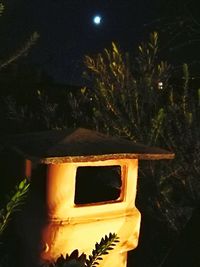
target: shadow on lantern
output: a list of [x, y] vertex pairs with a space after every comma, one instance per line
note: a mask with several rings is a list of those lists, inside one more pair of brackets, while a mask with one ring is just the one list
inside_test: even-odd
[[104, 236], [112, 232], [116, 233], [120, 240], [114, 250], [99, 264], [103, 267], [111, 266], [120, 267], [125, 267], [127, 262], [127, 252], [135, 248], [138, 244], [141, 216], [135, 205], [136, 192], [137, 188], [138, 160], [148, 160], [171, 159], [175, 157], [173, 153], [157, 148], [151, 148], [119, 138], [112, 137], [93, 131], [81, 128], [76, 130], [54, 131], [27, 134], [10, 137], [8, 144], [12, 151], [20, 156], [25, 163], [24, 174], [31, 179], [31, 188], [28, 200], [21, 216], [18, 221], [23, 253], [21, 266], [30, 267], [42, 262], [55, 260], [62, 254], [71, 253], [75, 248], [87, 255], [91, 254], [94, 244]]

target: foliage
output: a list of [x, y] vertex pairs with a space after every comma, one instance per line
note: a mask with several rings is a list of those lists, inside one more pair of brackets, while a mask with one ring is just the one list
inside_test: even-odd
[[[94, 83], [93, 90], [86, 91], [93, 104], [93, 125], [106, 131], [115, 134], [126, 137], [130, 139], [148, 144], [152, 144], [156, 142], [162, 128], [162, 124], [165, 116], [164, 111], [165, 104], [163, 100], [165, 92], [163, 87], [167, 87], [168, 83], [170, 66], [165, 62], [158, 62], [157, 54], [158, 46], [158, 40], [157, 33], [152, 33], [150, 39], [150, 43], [139, 45], [139, 54], [136, 59], [135, 66], [131, 65], [130, 60], [130, 56], [127, 54], [124, 56], [113, 42], [111, 50], [105, 49], [103, 54], [99, 54], [93, 58], [86, 55], [85, 62], [88, 70], [86, 74]], [[162, 90], [158, 85], [162, 83]]]
[[200, 38], [199, 40], [200, 32], [200, 24], [199, 15], [197, 10], [195, 1], [191, 0], [173, 1], [166, 0], [162, 1], [153, 1], [152, 4], [154, 7], [155, 12], [152, 20], [151, 18], [143, 27], [142, 32], [158, 31], [162, 41], [160, 45], [160, 51], [162, 55], [168, 58], [172, 62], [176, 63], [176, 68], [181, 68], [182, 62], [185, 62], [186, 60], [192, 70], [192, 76], [199, 79], [199, 69], [200, 65], [199, 50]]
[[60, 90], [58, 93], [55, 91], [52, 97], [47, 90], [38, 90], [35, 86], [31, 92], [30, 90], [31, 99], [29, 95], [27, 100], [25, 96], [25, 101], [22, 103], [12, 95], [5, 97], [2, 102], [2, 120], [4, 123], [2, 126], [2, 131], [14, 133], [25, 132], [38, 131], [56, 129], [61, 129], [68, 128], [73, 126], [72, 116], [73, 112], [69, 104], [69, 100], [70, 92]]
[[[183, 64], [182, 71], [177, 73], [176, 68], [166, 62], [159, 59], [159, 51], [158, 34], [155, 32], [150, 35], [150, 40], [139, 45], [137, 54], [133, 56], [129, 53], [122, 53], [116, 44], [112, 43], [111, 49], [104, 49], [103, 53], [93, 56], [86, 56], [85, 59], [86, 70], [84, 74], [89, 86], [81, 90], [84, 101], [90, 103], [91, 111], [90, 122], [86, 121], [85, 124], [102, 131], [130, 139], [137, 142], [141, 142], [153, 146], [159, 146], [167, 149], [172, 150], [176, 153], [176, 158], [170, 165], [161, 162], [157, 163], [147, 162], [142, 163], [140, 170], [138, 202], [142, 205], [141, 209], [147, 209], [155, 218], [167, 221], [174, 230], [179, 231], [184, 226], [185, 218], [189, 216], [189, 208], [194, 207], [199, 200], [199, 188], [200, 184], [198, 179], [199, 175], [199, 121], [199, 87], [191, 77], [187, 63]], [[84, 122], [84, 117], [79, 111], [80, 107], [78, 105], [74, 110], [75, 116], [81, 116], [78, 120]]]
[[[39, 36], [38, 32], [33, 32], [29, 39], [28, 39], [22, 47], [11, 56], [7, 59], [3, 60], [0, 61], [0, 71], [4, 68], [5, 68], [9, 65], [17, 60], [21, 57], [27, 54], [32, 46], [33, 46], [39, 37]], [[3, 3], [1, 1], [0, 3], [0, 16], [1, 16], [5, 8]]]
[[18, 50], [11, 56], [7, 59], [4, 60], [0, 62], [0, 70], [6, 67], [17, 60], [21, 57], [27, 54], [32, 47], [36, 42], [39, 37], [39, 34], [36, 32], [34, 32], [20, 49]]
[[79, 253], [77, 249], [70, 254], [69, 256], [67, 253], [65, 258], [62, 254], [56, 261], [56, 262], [50, 264], [49, 266], [52, 267], [83, 267], [85, 266], [86, 256], [83, 252], [79, 257]]
[[2, 2], [0, 2], [0, 16], [1, 16], [4, 10], [4, 6]]
[[[24, 179], [17, 185], [15, 187], [14, 191], [7, 197], [5, 207], [0, 208], [0, 242], [0, 266], [9, 266], [14, 264], [15, 263], [11, 261], [15, 259], [15, 254], [12, 254], [12, 246], [14, 241], [15, 243], [15, 239], [13, 235], [11, 239], [12, 240], [8, 240], [8, 232], [12, 232], [11, 226], [9, 229], [9, 223], [11, 218], [14, 214], [15, 212], [19, 211], [24, 202], [26, 197], [29, 190], [29, 182], [25, 179]], [[8, 244], [10, 241], [12, 245], [8, 248]], [[8, 231], [6, 231], [7, 226], [8, 227]]]
[[89, 267], [94, 267], [98, 265], [98, 261], [101, 260], [102, 260], [102, 256], [106, 255], [110, 252], [109, 251], [113, 249], [117, 242], [118, 244], [119, 240], [119, 239], [116, 234], [114, 234], [110, 233], [109, 236], [105, 236], [105, 238], [102, 238], [100, 242], [101, 243], [96, 243], [95, 248], [92, 252], [92, 255], [90, 255], [88, 260], [86, 260], [86, 266]]
[[98, 265], [99, 265], [99, 261], [103, 259], [102, 257], [108, 254], [110, 250], [114, 249], [114, 248], [119, 241], [119, 239], [116, 234], [114, 234], [110, 233], [107, 237], [107, 235], [103, 238], [101, 239], [100, 243], [96, 243], [95, 245], [95, 249], [93, 249], [92, 253], [93, 254], [88, 256], [88, 260], [87, 257], [83, 252], [80, 256], [78, 250], [74, 250], [70, 255], [67, 254], [65, 258], [62, 254], [56, 261], [56, 262], [50, 264], [49, 267], [94, 267]]
[[32, 96], [31, 103], [23, 104], [19, 104], [15, 98], [11, 96], [8, 96], [4, 98], [3, 104], [6, 108], [6, 114], [5, 121], [8, 125], [6, 130], [13, 132], [28, 131], [33, 131], [35, 127], [37, 130], [56, 129], [58, 124], [57, 116], [57, 103], [51, 103], [48, 98], [49, 97], [39, 90], [37, 90]]
[[[29, 38], [20, 49], [17, 50], [11, 55], [7, 58], [1, 58], [0, 61], [0, 71], [4, 70], [5, 69], [9, 66], [16, 62], [18, 59], [24, 56], [26, 56], [32, 47], [37, 41], [39, 37], [39, 35], [37, 31], [33, 32]], [[1, 118], [1, 122], [4, 123], [4, 118], [7, 111], [7, 107], [5, 111], [2, 107], [1, 107], [0, 114]], [[3, 12], [5, 7], [3, 3], [1, 1], [0, 4], [0, 16], [1, 16]], [[12, 99], [10, 98], [9, 100], [9, 97], [5, 99], [4, 100], [2, 96], [0, 100], [4, 102], [10, 102], [8, 101]], [[14, 102], [15, 102], [14, 100], [11, 104], [11, 110], [14, 106]], [[22, 114], [24, 111], [21, 107], [20, 110]], [[2, 103], [0, 103], [0, 105], [2, 105]], [[16, 110], [15, 110], [16, 112], [18, 111]]]
[[24, 201], [27, 194], [29, 188], [29, 184], [27, 180], [25, 179], [24, 179], [16, 186], [14, 191], [9, 198], [5, 207], [0, 210], [0, 234], [1, 236], [3, 232], [8, 224], [9, 221], [12, 214], [16, 211], [17, 211]]

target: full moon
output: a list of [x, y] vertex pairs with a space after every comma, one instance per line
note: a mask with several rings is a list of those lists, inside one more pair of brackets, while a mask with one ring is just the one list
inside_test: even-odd
[[93, 18], [93, 23], [97, 25], [101, 24], [102, 17], [99, 15], [95, 15]]

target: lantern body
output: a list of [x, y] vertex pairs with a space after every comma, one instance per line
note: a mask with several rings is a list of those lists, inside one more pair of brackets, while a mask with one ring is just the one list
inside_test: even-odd
[[[138, 160], [128, 159], [109, 160], [93, 162], [83, 162], [55, 164], [51, 164], [47, 166], [46, 193], [47, 214], [48, 220], [42, 229], [41, 234], [41, 246], [40, 261], [51, 261], [56, 259], [62, 254], [70, 253], [76, 249], [89, 255], [94, 248], [96, 242], [100, 241], [100, 239], [111, 232], [116, 233], [120, 241], [115, 248], [100, 262], [100, 266], [107, 266], [113, 264], [116, 266], [126, 266], [127, 256], [127, 251], [134, 249], [137, 245], [138, 241], [140, 224], [140, 214], [135, 205], [138, 164]], [[77, 169], [81, 167], [83, 168], [92, 167], [105, 168], [114, 166], [120, 167], [121, 185], [119, 189], [119, 197], [114, 200], [109, 200], [93, 203], [75, 204], [76, 179]], [[88, 188], [92, 191], [95, 188]], [[95, 180], [95, 177], [90, 178]]]

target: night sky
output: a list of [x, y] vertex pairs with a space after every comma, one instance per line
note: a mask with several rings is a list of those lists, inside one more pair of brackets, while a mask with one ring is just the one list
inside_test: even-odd
[[[6, 5], [6, 10], [1, 20], [0, 31], [2, 44], [0, 50], [2, 55], [12, 54], [15, 49], [20, 47], [33, 31], [37, 31], [40, 34], [40, 38], [26, 59], [31, 64], [35, 64], [38, 68], [43, 69], [57, 81], [75, 83], [78, 81], [81, 74], [81, 64], [84, 54], [90, 55], [102, 51], [104, 47], [109, 47], [112, 41], [117, 42], [122, 49], [126, 50], [130, 49], [144, 37], [144, 26], [160, 15], [157, 3], [160, 1], [130, 0], [39, 0], [30, 1], [24, 0], [10, 0]], [[102, 15], [102, 23], [98, 25], [93, 24], [93, 16], [97, 14]], [[163, 4], [163, 10], [169, 1], [160, 0]]]

